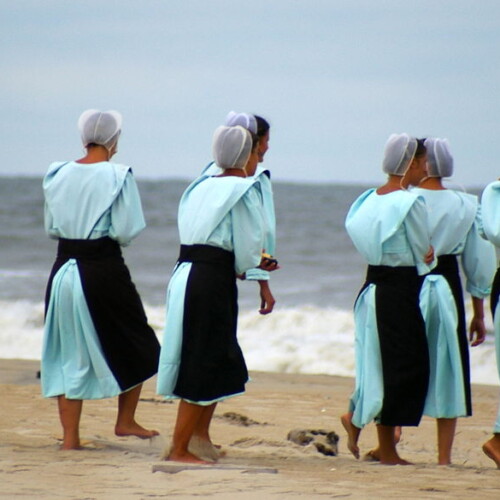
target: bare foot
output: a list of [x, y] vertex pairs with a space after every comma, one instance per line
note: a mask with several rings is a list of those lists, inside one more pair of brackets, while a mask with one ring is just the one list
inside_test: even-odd
[[124, 436], [134, 436], [138, 437], [142, 439], [149, 439], [158, 435], [159, 435], [159, 432], [155, 430], [149, 430], [144, 428], [135, 421], [131, 424], [127, 425], [123, 424], [115, 426], [115, 435], [123, 437]]
[[352, 414], [347, 413], [341, 416], [340, 420], [343, 426], [347, 433], [348, 437], [347, 446], [349, 450], [356, 459], [359, 459], [360, 454], [359, 452], [359, 448], [357, 444], [361, 430], [361, 429], [357, 427], [352, 424]]
[[378, 448], [375, 448], [366, 453], [363, 457], [363, 461], [381, 462], [380, 461], [380, 452]]
[[186, 463], [200, 464], [205, 465], [209, 465], [213, 464], [213, 462], [202, 459], [193, 454], [188, 451], [184, 452], [180, 451], [175, 453], [172, 449], [169, 454], [165, 460]]
[[60, 446], [59, 450], [62, 451], [80, 450], [85, 449], [80, 444], [76, 445], [68, 444], [64, 444], [64, 443]]
[[380, 464], [385, 465], [413, 465], [412, 463], [407, 461], [403, 459], [398, 459], [400, 460], [388, 461], [380, 461]]
[[412, 465], [412, 463], [407, 461], [396, 455], [395, 457], [391, 456], [384, 460], [380, 458], [380, 463], [383, 465]]
[[497, 433], [495, 436], [485, 443], [484, 443], [482, 448], [487, 457], [494, 461], [498, 469], [500, 469], [500, 449], [497, 444], [500, 444], [500, 439], [496, 439]]
[[221, 450], [221, 445], [215, 445], [209, 440], [203, 439], [197, 436], [192, 436], [189, 443], [188, 450], [193, 454], [203, 459], [207, 460], [216, 461], [226, 455], [226, 452]]

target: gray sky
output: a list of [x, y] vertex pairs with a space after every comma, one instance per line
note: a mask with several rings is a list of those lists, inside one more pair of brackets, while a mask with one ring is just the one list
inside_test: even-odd
[[253, 112], [268, 118], [272, 125], [270, 149], [265, 161], [276, 180], [379, 183], [383, 178], [380, 167], [385, 139], [395, 131], [420, 136], [448, 137], [455, 158], [455, 183], [481, 186], [500, 175], [498, 152], [500, 139], [500, 1], [496, 0], [420, 0], [412, 3], [399, 0], [253, 0], [141, 0], [0, 0], [0, 129], [2, 137], [0, 152], [0, 174], [44, 174], [50, 161], [74, 159], [82, 154], [75, 121], [85, 108], [116, 109], [124, 115], [124, 128], [116, 161], [132, 165], [137, 177], [194, 177], [210, 159], [211, 135], [230, 110]]

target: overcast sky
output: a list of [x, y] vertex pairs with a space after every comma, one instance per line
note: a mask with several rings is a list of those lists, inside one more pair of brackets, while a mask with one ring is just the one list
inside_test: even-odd
[[499, 0], [420, 0], [412, 3], [400, 0], [253, 0], [141, 0], [0, 0], [0, 174], [44, 174], [50, 161], [75, 159], [82, 154], [76, 123], [81, 112], [88, 108], [117, 109], [125, 118], [117, 161], [132, 165], [137, 177], [194, 177], [210, 159], [212, 133], [230, 110], [253, 112], [268, 118], [272, 125], [270, 149], [265, 161], [276, 180], [378, 183], [384, 180], [380, 168], [385, 141], [392, 132], [407, 132], [418, 137], [433, 136], [449, 138], [455, 161], [455, 183], [480, 186], [500, 176], [500, 4]]

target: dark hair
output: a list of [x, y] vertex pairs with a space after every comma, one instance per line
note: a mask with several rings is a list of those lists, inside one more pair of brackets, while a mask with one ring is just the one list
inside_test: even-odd
[[255, 134], [249, 131], [250, 134], [252, 139], [252, 147], [251, 151], [253, 152], [257, 146], [260, 138], [258, 134]]
[[425, 144], [424, 144], [426, 139], [424, 138], [420, 139], [417, 139], [417, 146], [416, 151], [414, 157], [416, 158], [421, 157], [425, 155], [427, 151]]
[[260, 138], [266, 135], [270, 128], [270, 125], [265, 119], [258, 115], [254, 115], [255, 118], [257, 123], [257, 136]]

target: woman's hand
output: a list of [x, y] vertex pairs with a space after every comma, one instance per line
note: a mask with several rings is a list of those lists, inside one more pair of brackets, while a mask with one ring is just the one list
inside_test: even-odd
[[276, 302], [273, 296], [269, 286], [269, 282], [266, 280], [259, 280], [261, 304], [259, 311], [260, 314], [265, 315], [271, 313], [273, 309]]
[[472, 301], [473, 315], [469, 329], [469, 339], [472, 347], [479, 345], [484, 342], [486, 335], [486, 329], [484, 323], [484, 302], [482, 298], [471, 296]]
[[484, 319], [482, 317], [474, 316], [471, 321], [469, 329], [469, 338], [472, 347], [478, 346], [483, 343], [486, 337], [486, 328], [484, 323]]
[[434, 250], [432, 246], [430, 246], [428, 252], [425, 254], [424, 259], [425, 264], [429, 265], [430, 264], [433, 262], [434, 258]]
[[259, 268], [268, 272], [271, 272], [276, 270], [279, 269], [278, 261], [268, 254], [263, 252], [262, 254], [261, 261]]

